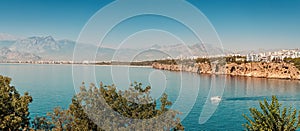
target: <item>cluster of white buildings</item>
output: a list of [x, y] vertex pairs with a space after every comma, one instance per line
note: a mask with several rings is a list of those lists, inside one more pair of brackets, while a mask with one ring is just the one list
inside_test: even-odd
[[261, 62], [267, 62], [278, 61], [282, 61], [286, 58], [300, 58], [300, 49], [294, 49], [290, 50], [283, 50], [271, 52], [261, 53], [251, 53], [246, 55], [246, 61]]
[[[288, 50], [283, 50], [270, 52], [258, 53], [250, 53], [246, 55], [241, 55], [243, 54], [236, 53], [225, 55], [220, 55], [202, 56], [186, 56], [180, 55], [176, 57], [175, 58], [176, 59], [188, 59], [207, 58], [211, 58], [226, 57], [235, 57], [235, 61], [239, 61], [258, 62], [270, 62], [275, 61], [279, 62], [284, 60], [286, 58], [300, 58], [300, 49], [292, 49]], [[162, 58], [165, 59], [175, 59], [170, 57], [166, 57], [168, 58]]]

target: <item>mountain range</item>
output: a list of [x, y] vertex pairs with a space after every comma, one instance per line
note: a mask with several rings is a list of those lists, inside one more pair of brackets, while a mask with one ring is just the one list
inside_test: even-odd
[[24, 38], [22, 37], [20, 37], [5, 33], [0, 33], [0, 41], [12, 41], [20, 39]]
[[[18, 38], [8, 35], [7, 34], [8, 38], [2, 35], [0, 38], [0, 60], [73, 60], [73, 55], [74, 55], [75, 60], [85, 60], [108, 61], [114, 60], [117, 61], [134, 61], [151, 60], [165, 58], [170, 57], [174, 58], [180, 56], [182, 57], [193, 56], [220, 55], [224, 52], [221, 48], [215, 47], [209, 44], [203, 44], [185, 45], [181, 44], [167, 45], [157, 45], [155, 44], [150, 47], [137, 49], [131, 48], [122, 48], [118, 49], [110, 48], [99, 47], [94, 45], [77, 43], [71, 40], [57, 40], [50, 36], [37, 36], [25, 38]], [[91, 52], [97, 53], [91, 59]], [[75, 46], [76, 46], [77, 51], [75, 55], [73, 54]], [[225, 50], [225, 53], [231, 52], [226, 50]]]

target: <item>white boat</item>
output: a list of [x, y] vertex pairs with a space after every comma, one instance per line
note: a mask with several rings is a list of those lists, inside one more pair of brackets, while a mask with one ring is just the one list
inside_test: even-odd
[[220, 102], [221, 101], [221, 97], [219, 96], [214, 96], [209, 99], [213, 102]]

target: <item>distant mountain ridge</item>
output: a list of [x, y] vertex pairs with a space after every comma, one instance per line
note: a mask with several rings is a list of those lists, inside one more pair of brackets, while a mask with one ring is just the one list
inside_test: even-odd
[[206, 44], [198, 43], [200, 44], [188, 45], [181, 44], [169, 45], [160, 46], [158, 45], [154, 45], [150, 48], [153, 49], [154, 49], [162, 51], [167, 52], [174, 57], [178, 56], [180, 55], [184, 57], [195, 56], [206, 56], [221, 55], [225, 55], [232, 52], [228, 51], [230, 50], [223, 49], [219, 47], [216, 47], [211, 44]]
[[10, 34], [4, 33], [0, 33], [0, 41], [14, 41], [20, 39], [22, 39], [22, 37], [15, 36]]
[[33, 60], [31, 61], [41, 60], [41, 57], [38, 56], [34, 54], [30, 53], [22, 53], [17, 51], [13, 51], [6, 47], [4, 47], [0, 49], [0, 60], [16, 60], [14, 61], [23, 60]]
[[[230, 50], [223, 49], [220, 47], [216, 47], [211, 44], [201, 44], [201, 43], [190, 45], [179, 44], [167, 45], [161, 45], [153, 44], [152, 46], [138, 49], [130, 48], [122, 48], [118, 49], [110, 48], [99, 47], [94, 45], [88, 44], [81, 44], [71, 40], [57, 40], [51, 36], [36, 36], [25, 38], [19, 39], [7, 35], [9, 38], [0, 39], [0, 60], [64, 60], [68, 61], [73, 60], [73, 55], [75, 56], [76, 60], [105, 61], [140, 61], [160, 59], [169, 57], [172, 58], [184, 57], [185, 58], [193, 56], [213, 56], [233, 54]], [[252, 51], [241, 51], [234, 53], [246, 54]], [[93, 51], [97, 54], [90, 59], [90, 55]], [[75, 46], [79, 54], [74, 55], [74, 50]]]
[[36, 54], [43, 53], [49, 51], [58, 51], [60, 48], [59, 44], [55, 41], [53, 37], [49, 36], [45, 36], [47, 37], [30, 37], [26, 39], [17, 40], [11, 47], [10, 45], [10, 49], [14, 51], [18, 51], [28, 53], [32, 53]]

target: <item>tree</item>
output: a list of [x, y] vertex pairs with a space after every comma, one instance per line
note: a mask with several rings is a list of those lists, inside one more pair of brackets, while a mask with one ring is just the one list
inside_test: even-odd
[[25, 91], [24, 96], [21, 96], [14, 86], [10, 86], [11, 78], [5, 77], [0, 75], [0, 130], [15, 131], [13, 130], [24, 129], [28, 129], [29, 123], [29, 110], [28, 106], [32, 101], [32, 97], [26, 92]]
[[295, 67], [299, 69], [300, 71], [300, 58], [286, 58], [285, 57], [284, 62], [291, 63], [293, 63]]
[[72, 130], [76, 131], [87, 130], [92, 130], [94, 131], [101, 130], [89, 117], [83, 109], [81, 105], [81, 104], [76, 96], [74, 96], [72, 100], [72, 102], [69, 107], [70, 114], [72, 115], [73, 119], [73, 120], [71, 124], [72, 126]]
[[42, 116], [43, 117], [36, 116], [31, 122], [32, 129], [36, 131], [39, 130], [37, 131], [41, 130], [46, 131], [51, 131], [54, 127], [54, 126], [46, 117]]
[[[65, 125], [70, 125], [74, 131], [89, 130], [97, 131], [106, 130], [172, 130], [184, 130], [184, 128], [180, 122], [179, 118], [176, 118], [176, 115], [180, 113], [167, 108], [173, 104], [168, 100], [168, 95], [163, 94], [159, 101], [160, 108], [158, 108], [157, 100], [150, 98], [150, 93], [151, 87], [142, 88], [142, 84], [135, 82], [128, 90], [122, 91], [118, 91], [115, 85], [111, 85], [105, 86], [101, 83], [99, 88], [92, 84], [88, 88], [84, 86], [84, 82], [80, 90], [80, 92], [73, 98], [68, 110], [68, 115], [55, 115], [55, 120], [52, 116], [52, 122], [54, 119], [56, 124], [56, 129], [68, 130]], [[62, 110], [58, 110], [57, 113], [49, 113], [52, 114], [61, 114]], [[63, 121], [69, 119], [69, 121], [64, 121], [70, 123], [57, 122], [61, 120]], [[59, 118], [63, 116], [63, 119]]]
[[251, 114], [252, 119], [251, 119], [244, 114], [243, 115], [247, 121], [247, 123], [242, 125], [248, 130], [259, 130], [278, 131], [295, 131], [300, 125], [299, 121], [300, 115], [298, 115], [298, 121], [296, 117], [297, 111], [291, 107], [288, 108], [284, 107], [282, 113], [280, 109], [282, 105], [278, 103], [278, 98], [277, 100], [276, 96], [272, 96], [272, 102], [269, 104], [265, 98], [263, 102], [259, 102], [261, 110], [261, 112], [259, 111], [255, 108], [251, 108], [249, 109]]
[[69, 110], [64, 110], [59, 107], [58, 107], [54, 108], [54, 109], [52, 113], [47, 113], [47, 117], [48, 115], [51, 119], [51, 123], [54, 127], [53, 129], [57, 131], [70, 130], [71, 130], [72, 127], [71, 122], [73, 121], [73, 117], [71, 115]]

